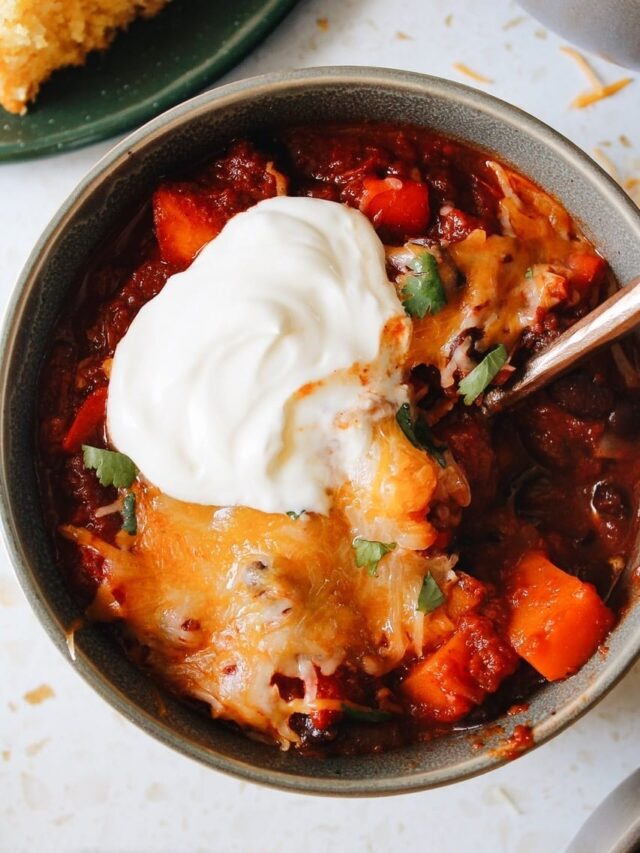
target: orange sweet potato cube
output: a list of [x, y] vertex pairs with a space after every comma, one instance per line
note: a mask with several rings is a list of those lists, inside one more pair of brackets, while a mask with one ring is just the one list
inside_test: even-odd
[[514, 671], [518, 662], [517, 656], [490, 618], [477, 613], [471, 613], [462, 617], [453, 635], [436, 651], [413, 665], [402, 685], [403, 692], [413, 706], [413, 712], [424, 719], [439, 722], [452, 722], [466, 715], [474, 705], [481, 703], [489, 692], [495, 692], [504, 678]]
[[511, 612], [508, 627], [509, 640], [519, 655], [550, 681], [561, 679], [577, 671], [594, 653], [613, 625], [614, 615], [598, 596], [594, 587], [554, 566], [541, 551], [530, 551], [522, 557], [508, 580], [509, 598]]
[[466, 715], [476, 703], [481, 702], [484, 697], [484, 691], [479, 691], [469, 674], [468, 655], [465, 633], [456, 633], [434, 653], [414, 665], [402, 686], [403, 691], [408, 698], [420, 708], [420, 716], [442, 722], [452, 722]]
[[227, 217], [209, 201], [205, 193], [187, 184], [165, 184], [158, 188], [153, 196], [153, 214], [156, 234], [162, 258], [168, 262], [183, 268], [189, 265], [200, 249], [220, 232]]

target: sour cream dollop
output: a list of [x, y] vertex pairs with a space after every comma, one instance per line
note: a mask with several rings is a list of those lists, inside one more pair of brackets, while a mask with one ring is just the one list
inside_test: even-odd
[[385, 270], [384, 248], [365, 215], [338, 203], [309, 198], [277, 197], [262, 202], [232, 218], [217, 237], [204, 247], [187, 270], [171, 277], [161, 292], [141, 309], [115, 351], [110, 380], [107, 413], [108, 432], [115, 447], [133, 459], [145, 477], [167, 495], [185, 501], [218, 506], [244, 505], [267, 512], [329, 511], [331, 491], [341, 484], [366, 452], [374, 420], [394, 410], [407, 397], [400, 373], [410, 338], [410, 324]]

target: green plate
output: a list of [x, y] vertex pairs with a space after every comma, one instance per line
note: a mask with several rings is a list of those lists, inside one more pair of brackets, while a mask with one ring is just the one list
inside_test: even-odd
[[120, 33], [107, 51], [91, 54], [83, 67], [60, 70], [47, 82], [25, 116], [13, 116], [0, 108], [0, 161], [19, 160], [79, 147], [129, 130], [196, 92], [229, 69], [248, 53], [267, 35], [295, 4], [295, 0], [173, 0], [168, 7], [152, 20], [134, 22], [126, 32]]

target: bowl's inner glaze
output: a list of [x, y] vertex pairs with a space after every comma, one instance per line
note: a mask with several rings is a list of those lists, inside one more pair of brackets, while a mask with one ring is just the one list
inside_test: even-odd
[[[81, 614], [60, 573], [54, 567], [51, 547], [42, 516], [34, 466], [35, 404], [39, 374], [53, 325], [70, 291], [101, 241], [148, 196], [160, 178], [202, 160], [234, 137], [251, 135], [283, 124], [343, 120], [369, 120], [420, 124], [490, 150], [558, 197], [607, 259], [619, 281], [629, 280], [640, 268], [640, 215], [622, 193], [586, 158], [545, 127], [506, 105], [456, 85], [405, 73], [360, 69], [334, 69], [303, 72], [236, 84], [204, 95], [151, 123], [124, 142], [95, 169], [57, 217], [30, 259], [6, 327], [0, 388], [3, 394], [2, 458], [5, 498], [3, 510], [8, 538], [21, 581], [35, 609], [58, 646], [66, 652], [65, 629]], [[481, 735], [464, 732], [385, 754], [313, 760], [291, 751], [285, 754], [214, 723], [162, 691], [126, 659], [105, 629], [93, 624], [76, 634], [77, 669], [115, 707], [166, 743], [214, 767], [257, 781], [307, 791], [354, 794], [402, 792], [449, 782], [489, 768], [509, 756], [504, 746], [521, 718], [500, 719], [503, 731], [481, 734], [482, 748], [473, 747]], [[536, 742], [562, 728], [609, 688], [633, 661], [639, 647], [640, 607], [632, 607], [610, 638], [608, 656], [596, 655], [574, 678], [545, 687], [532, 699], [526, 721], [533, 725]], [[630, 585], [636, 554], [621, 584]]]

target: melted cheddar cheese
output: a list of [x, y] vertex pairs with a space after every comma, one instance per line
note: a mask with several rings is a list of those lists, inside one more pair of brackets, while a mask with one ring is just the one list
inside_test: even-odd
[[485, 352], [500, 342], [510, 349], [515, 345], [524, 330], [534, 325], [542, 313], [571, 296], [567, 288], [567, 271], [572, 258], [582, 254], [593, 254], [593, 248], [574, 233], [570, 216], [557, 202], [523, 177], [497, 164], [491, 163], [505, 194], [499, 203], [499, 212], [504, 234], [488, 236], [483, 230], [473, 231], [467, 238], [448, 247], [448, 253], [460, 275], [461, 286], [449, 288], [447, 306], [436, 315], [415, 320], [409, 362], [411, 366], [425, 363], [437, 366], [444, 375], [466, 331], [473, 329], [481, 333], [480, 348]]
[[[420, 654], [424, 641], [425, 615], [415, 608], [425, 573], [430, 569], [443, 589], [456, 580], [446, 559], [431, 560], [419, 552], [433, 544], [435, 533], [423, 516], [438, 484], [438, 468], [432, 459], [407, 441], [392, 417], [378, 422], [370, 454], [363, 462], [356, 480], [340, 489], [329, 516], [304, 513], [297, 519], [242, 507], [218, 508], [175, 501], [145, 482], [136, 485], [138, 533], [128, 550], [107, 544], [85, 530], [65, 525], [63, 535], [102, 554], [107, 574], [89, 613], [99, 620], [123, 619], [135, 639], [149, 648], [149, 664], [172, 688], [207, 702], [214, 713], [278, 739], [284, 747], [299, 738], [288, 724], [292, 712], [311, 713], [328, 705], [315, 695], [316, 669], [329, 676], [343, 663], [372, 675], [382, 675], [397, 666], [407, 653]], [[355, 564], [352, 542], [356, 536], [397, 541], [397, 547], [380, 561], [375, 578]], [[276, 674], [302, 680], [305, 690], [302, 700], [282, 697], [274, 680]]]

